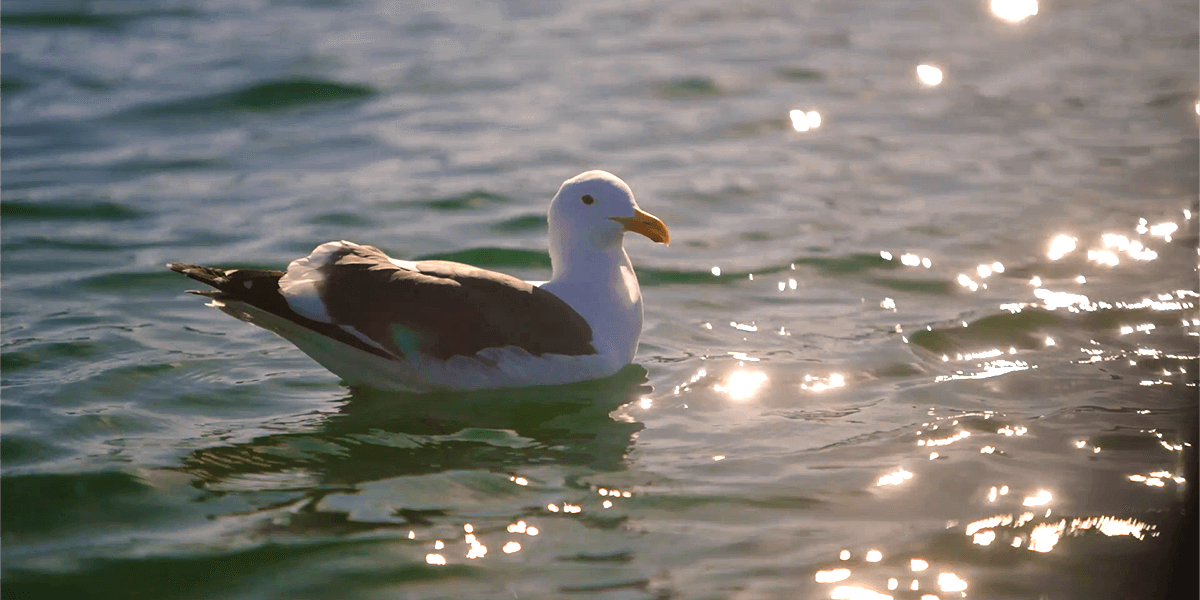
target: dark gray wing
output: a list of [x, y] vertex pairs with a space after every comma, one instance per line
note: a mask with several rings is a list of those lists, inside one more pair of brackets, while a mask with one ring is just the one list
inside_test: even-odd
[[580, 355], [596, 354], [590, 325], [574, 309], [553, 294], [514, 277], [453, 262], [441, 261], [417, 262], [415, 270], [396, 265], [382, 252], [370, 246], [347, 246], [337, 250], [321, 268], [320, 298], [333, 324], [352, 327], [390, 352], [401, 356], [416, 351], [444, 360], [456, 356], [471, 356], [486, 348], [516, 346], [536, 356], [547, 354]]

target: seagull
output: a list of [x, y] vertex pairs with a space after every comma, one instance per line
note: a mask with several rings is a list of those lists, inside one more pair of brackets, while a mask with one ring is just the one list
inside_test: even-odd
[[643, 323], [643, 303], [637, 278], [623, 244], [625, 232], [633, 232], [669, 246], [669, 231], [660, 219], [640, 209], [628, 184], [610, 173], [593, 169], [565, 181], [552, 200], [548, 212], [551, 279], [533, 283], [500, 273], [450, 261], [409, 261], [392, 258], [375, 247], [337, 240], [319, 245], [308, 256], [292, 261], [286, 271], [225, 269], [171, 262], [166, 267], [216, 289], [190, 292], [210, 298], [209, 306], [280, 335], [351, 386], [404, 391], [476, 390], [563, 384], [611, 376], [634, 360]]

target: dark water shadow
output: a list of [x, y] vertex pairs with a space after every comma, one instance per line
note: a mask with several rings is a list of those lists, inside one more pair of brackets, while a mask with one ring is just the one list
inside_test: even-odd
[[618, 421], [609, 416], [612, 411], [651, 392], [644, 368], [634, 365], [607, 379], [563, 386], [480, 392], [418, 394], [388, 393], [365, 389], [353, 390], [340, 410], [317, 431], [286, 433], [263, 436], [247, 442], [198, 450], [185, 457], [179, 469], [195, 477], [197, 486], [215, 490], [246, 487], [238, 481], [270, 481], [285, 485], [289, 479], [306, 482], [300, 488], [336, 488], [401, 476], [420, 475], [459, 470], [507, 472], [532, 464], [578, 465], [601, 471], [622, 469], [634, 436], [643, 427], [641, 423]]
[[[422, 558], [429, 531], [462, 533], [460, 515], [468, 515], [484, 532], [502, 529], [509, 515], [521, 515], [546, 492], [516, 484], [510, 473], [532, 470], [532, 466], [563, 465], [591, 472], [621, 470], [641, 424], [609, 416], [617, 409], [652, 392], [645, 369], [634, 365], [607, 379], [571, 385], [487, 392], [415, 394], [352, 390], [334, 415], [316, 428], [297, 432], [297, 427], [245, 441], [191, 451], [173, 471], [184, 473], [201, 493], [163, 494], [171, 477], [151, 477], [158, 485], [129, 474], [106, 473], [85, 479], [74, 477], [6, 478], [6, 492], [19, 492], [5, 501], [5, 544], [16, 533], [30, 540], [95, 533], [97, 521], [119, 530], [141, 523], [160, 546], [159, 552], [92, 556], [84, 553], [69, 571], [43, 568], [27, 555], [6, 562], [1, 574], [6, 590], [16, 597], [110, 598], [238, 597], [265, 578], [280, 583], [287, 590], [279, 597], [354, 597], [346, 590], [466, 577], [476, 572], [466, 565], [432, 566], [421, 560], [397, 560], [363, 570], [322, 567], [407, 548], [409, 529], [422, 530], [420, 540], [410, 542]], [[196, 520], [222, 523], [214, 539], [202, 535], [164, 553], [155, 523], [168, 528]], [[47, 496], [55, 498], [56, 511], [81, 513], [63, 523], [49, 523], [44, 511]], [[581, 518], [589, 526], [611, 525]], [[230, 538], [251, 543], [229, 545]]]

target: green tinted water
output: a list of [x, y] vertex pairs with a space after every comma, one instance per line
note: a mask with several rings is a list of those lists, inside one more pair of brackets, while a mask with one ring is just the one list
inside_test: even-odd
[[[417, 8], [376, 2], [166, 5], [117, 3], [66, 8], [6, 3], [2, 60], [0, 415], [2, 583], [9, 597], [85, 598], [595, 597], [628, 598], [961, 597], [1162, 598], [1196, 548], [1181, 508], [1192, 484], [1197, 362], [1197, 13], [1193, 2], [1045, 4], [1034, 17], [1008, 24], [982, 5], [931, 3], [522, 3]], [[458, 260], [536, 280], [547, 278], [544, 208], [562, 180], [590, 167], [611, 170], [630, 183], [641, 205], [672, 227], [671, 248], [629, 240], [647, 303], [639, 363], [610, 380], [552, 389], [415, 397], [348, 389], [283, 340], [205, 307], [163, 263], [178, 260], [238, 268], [280, 268], [325, 240], [352, 239], [403, 257]], [[917, 64], [939, 65], [946, 79], [934, 87], [917, 80]], [[788, 112], [819, 112], [821, 126], [798, 131]]]

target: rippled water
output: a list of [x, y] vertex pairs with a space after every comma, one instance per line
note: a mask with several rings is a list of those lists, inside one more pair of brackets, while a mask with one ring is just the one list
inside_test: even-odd
[[[349, 0], [343, 2], [5, 3], [3, 55], [2, 339], [3, 585], [11, 597], [268, 598], [394, 597], [797, 598], [1153, 598], [1194, 592], [1197, 359], [1197, 6], [1184, 0], [1028, 2], [522, 2], [426, 5]], [[286, 342], [204, 306], [165, 261], [277, 269], [322, 241], [344, 238], [379, 246], [397, 256], [456, 259], [538, 280], [548, 274], [543, 211], [562, 180], [590, 167], [616, 172], [672, 230], [671, 248], [629, 240], [648, 308], [638, 363], [612, 379], [562, 388], [415, 397], [348, 389]]]

